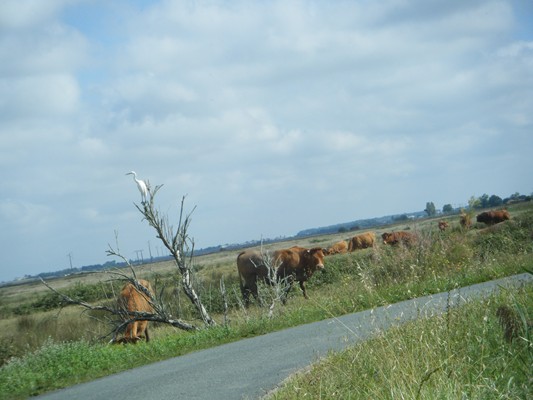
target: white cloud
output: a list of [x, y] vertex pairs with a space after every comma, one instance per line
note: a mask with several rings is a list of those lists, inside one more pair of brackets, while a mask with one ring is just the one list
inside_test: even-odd
[[44, 76], [29, 76], [16, 79], [8, 79], [0, 80], [0, 90], [3, 94], [0, 104], [0, 115], [3, 115], [4, 120], [14, 118], [19, 119], [22, 117], [30, 119], [34, 117], [42, 118], [59, 117], [67, 117], [78, 110], [79, 90], [76, 80], [67, 75], [46, 75]]
[[106, 156], [110, 154], [109, 149], [101, 139], [95, 138], [83, 138], [79, 144], [82, 153], [88, 156], [98, 157], [101, 156]]
[[39, 233], [41, 234], [45, 233], [50, 224], [55, 218], [54, 214], [50, 208], [46, 205], [34, 203], [6, 199], [0, 202], [0, 216], [3, 221], [3, 225], [6, 230], [10, 228], [14, 230], [14, 234], [22, 235]]
[[1, 5], [2, 9], [0, 13], [0, 27], [11, 29], [30, 29], [43, 22], [55, 18], [58, 11], [67, 4], [72, 2], [72, 0], [50, 0], [45, 3], [39, 0], [4, 0]]
[[33, 30], [11, 31], [4, 31], [0, 41], [0, 55], [3, 61], [0, 65], [0, 72], [4, 78], [20, 77], [30, 75], [51, 75], [71, 72], [88, 62], [89, 46], [85, 38], [73, 29], [55, 22], [45, 20]]
[[515, 42], [498, 50], [496, 53], [499, 56], [508, 58], [515, 59], [519, 57], [531, 66], [530, 62], [533, 62], [533, 42], [519, 41], [520, 42]]
[[336, 151], [347, 152], [356, 156], [365, 155], [379, 159], [392, 156], [395, 154], [402, 153], [408, 150], [410, 139], [401, 137], [393, 139], [366, 136], [349, 132], [332, 132], [322, 135], [325, 139], [324, 147]]

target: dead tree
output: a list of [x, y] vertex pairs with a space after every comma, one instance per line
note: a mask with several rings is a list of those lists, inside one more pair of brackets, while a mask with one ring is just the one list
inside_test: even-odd
[[161, 213], [155, 208], [154, 199], [162, 185], [158, 185], [152, 190], [148, 185], [148, 198], [139, 205], [135, 204], [136, 207], [148, 223], [157, 233], [157, 237], [169, 251], [173, 258], [180, 273], [183, 289], [190, 300], [195, 307], [204, 323], [209, 326], [213, 326], [217, 324], [210, 316], [195, 290], [192, 284], [192, 258], [194, 250], [194, 242], [188, 235], [188, 230], [191, 220], [191, 213], [184, 215], [184, 203], [185, 197], [182, 198], [178, 225], [176, 229], [169, 223], [167, 215]]
[[[146, 221], [156, 230], [157, 236], [172, 255], [181, 276], [181, 280], [184, 291], [198, 312], [205, 325], [214, 327], [217, 323], [211, 318], [201, 301], [192, 284], [192, 260], [194, 248], [194, 242], [188, 235], [188, 229], [191, 221], [190, 214], [184, 216], [184, 197], [182, 198], [178, 225], [176, 230], [169, 224], [167, 216], [155, 209], [154, 200], [155, 196], [162, 185], [158, 186], [152, 191], [148, 185], [148, 197], [141, 202], [141, 206], [135, 204], [136, 208], [140, 211]], [[153, 312], [133, 311], [126, 310], [122, 307], [114, 307], [91, 304], [81, 300], [72, 298], [58, 291], [41, 279], [42, 283], [52, 291], [60, 296], [64, 304], [81, 306], [87, 311], [99, 311], [105, 313], [109, 322], [114, 326], [108, 336], [112, 336], [112, 341], [116, 341], [117, 334], [121, 332], [131, 323], [138, 321], [148, 321], [168, 324], [183, 330], [197, 330], [197, 327], [178, 318], [174, 318], [162, 301], [162, 296], [155, 296], [138, 281], [134, 269], [127, 258], [120, 253], [117, 233], [115, 233], [117, 245], [114, 249], [110, 244], [106, 254], [121, 258], [129, 267], [131, 276], [116, 270], [107, 272], [114, 275], [115, 279], [133, 284], [137, 290], [146, 295]]]

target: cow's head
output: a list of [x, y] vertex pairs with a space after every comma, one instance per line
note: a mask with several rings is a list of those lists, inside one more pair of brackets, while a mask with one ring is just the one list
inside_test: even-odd
[[386, 232], [382, 234], [383, 243], [386, 244], [388, 244], [391, 240], [392, 234], [387, 232]]
[[303, 254], [305, 258], [307, 267], [309, 268], [311, 272], [324, 269], [324, 250], [321, 248], [314, 248], [310, 249], [306, 249]]

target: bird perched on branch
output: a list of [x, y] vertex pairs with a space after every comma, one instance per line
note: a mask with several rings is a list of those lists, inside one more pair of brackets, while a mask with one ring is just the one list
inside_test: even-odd
[[147, 198], [148, 194], [148, 189], [147, 185], [143, 180], [137, 179], [135, 170], [130, 172], [125, 175], [133, 175], [133, 178], [137, 185], [142, 197], [142, 202], [145, 202]]

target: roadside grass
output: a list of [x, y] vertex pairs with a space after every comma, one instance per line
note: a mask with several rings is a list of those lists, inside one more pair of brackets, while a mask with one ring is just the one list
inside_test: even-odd
[[[246, 309], [242, 307], [236, 274], [227, 274], [227, 270], [235, 271], [235, 265], [219, 264], [220, 269], [202, 268], [196, 281], [201, 297], [220, 326], [191, 333], [183, 332], [167, 326], [155, 326], [150, 344], [142, 342], [135, 346], [109, 346], [100, 339], [107, 327], [94, 319], [95, 315], [76, 313], [76, 308], [68, 307], [58, 316], [56, 311], [24, 315], [11, 320], [11, 335], [0, 335], [0, 363], [5, 363], [0, 369], [0, 399], [22, 398], [93, 379], [123, 370], [205, 348], [306, 323], [468, 285], [533, 270], [533, 207], [529, 206], [508, 224], [500, 225], [497, 229], [464, 231], [458, 227], [442, 233], [428, 227], [417, 230], [420, 240], [415, 247], [392, 247], [379, 245], [372, 249], [327, 257], [325, 272], [315, 274], [308, 283], [310, 299], [304, 300], [298, 287], [293, 289], [287, 307], [276, 301], [271, 318], [268, 309], [255, 306]], [[188, 320], [195, 318], [190, 306], [176, 288], [176, 275], [153, 274], [150, 279], [155, 282], [175, 316]], [[218, 287], [222, 275], [226, 284], [229, 309], [227, 315], [223, 315], [223, 299]], [[267, 305], [272, 301], [270, 288], [263, 286], [261, 290]], [[73, 290], [94, 295], [95, 290], [76, 285]], [[107, 293], [101, 301], [108, 301]]]
[[[445, 314], [428, 319], [415, 321], [389, 330], [374, 338], [341, 352], [332, 354], [319, 361], [308, 370], [290, 378], [277, 390], [265, 398], [272, 400], [308, 399], [480, 399], [527, 399], [533, 396], [533, 334], [531, 324], [533, 320], [533, 289], [531, 285], [515, 292], [506, 292], [481, 300], [477, 300], [457, 308], [449, 309]], [[497, 315], [497, 309], [503, 305], [514, 312], [518, 329], [516, 336], [511, 342], [504, 339], [504, 330]]]

